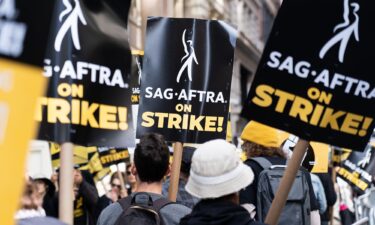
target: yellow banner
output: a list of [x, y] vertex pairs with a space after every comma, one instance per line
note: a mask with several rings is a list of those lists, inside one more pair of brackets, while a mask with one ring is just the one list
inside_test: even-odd
[[32, 66], [0, 58], [0, 176], [1, 180], [0, 193], [0, 224], [5, 225], [14, 224], [13, 216], [19, 205], [20, 196], [25, 178], [25, 161], [29, 142], [34, 136], [36, 129], [34, 115], [37, 97], [43, 94], [45, 81], [42, 75], [42, 69]]
[[326, 144], [315, 142], [310, 142], [310, 144], [312, 147], [314, 152], [315, 158], [315, 164], [311, 172], [314, 173], [326, 173], [328, 172], [329, 158], [329, 146]]
[[[89, 157], [89, 153], [94, 152], [96, 152], [97, 147], [87, 147], [75, 145], [73, 150], [74, 156], [73, 161], [75, 165], [78, 165], [82, 166], [87, 165], [90, 159]], [[53, 168], [59, 168], [60, 166], [60, 155], [61, 147], [58, 143], [50, 142], [50, 151], [52, 160], [52, 164]]]

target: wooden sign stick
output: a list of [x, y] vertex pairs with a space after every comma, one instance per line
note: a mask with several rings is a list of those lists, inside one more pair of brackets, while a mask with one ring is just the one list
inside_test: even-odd
[[73, 188], [73, 169], [74, 165], [73, 160], [73, 143], [64, 143], [61, 145], [60, 160], [60, 172], [59, 177], [60, 175], [59, 190], [59, 219], [66, 224], [73, 225], [73, 193], [74, 195]]
[[182, 158], [183, 148], [183, 144], [180, 142], [176, 142], [173, 146], [174, 149], [172, 167], [171, 166], [170, 184], [168, 193], [168, 197], [170, 201], [176, 201], [178, 189], [180, 173], [181, 164]]

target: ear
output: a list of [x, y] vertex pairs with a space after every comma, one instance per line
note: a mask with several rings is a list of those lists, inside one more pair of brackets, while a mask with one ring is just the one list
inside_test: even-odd
[[167, 175], [167, 177], [171, 175], [171, 164], [169, 164], [165, 174], [166, 177]]
[[134, 163], [133, 163], [130, 168], [130, 170], [132, 174], [132, 175], [137, 176], [138, 174], [136, 167], [135, 167]]

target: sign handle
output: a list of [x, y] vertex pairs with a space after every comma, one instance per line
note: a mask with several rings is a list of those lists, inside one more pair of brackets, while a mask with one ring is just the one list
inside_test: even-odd
[[271, 225], [277, 225], [280, 215], [285, 204], [290, 190], [292, 186], [299, 168], [303, 159], [305, 153], [308, 147], [309, 143], [308, 141], [301, 139], [299, 140], [294, 148], [292, 156], [288, 163], [283, 176], [281, 180], [278, 188], [269, 211], [265, 219], [265, 223]]
[[61, 145], [60, 160], [60, 167], [59, 198], [59, 217], [61, 221], [70, 225], [73, 225], [73, 193], [74, 195], [73, 188], [73, 178], [72, 180], [73, 172], [73, 166], [74, 168], [73, 159], [73, 143], [64, 143]]
[[119, 177], [120, 181], [121, 189], [120, 193], [122, 198], [125, 197], [127, 197], [127, 194], [125, 186], [125, 182], [121, 172], [118, 164], [116, 164], [117, 168], [117, 173]]
[[173, 154], [173, 160], [171, 170], [170, 180], [170, 184], [169, 188], [168, 195], [169, 200], [175, 202], [177, 197], [178, 185], [179, 185], [180, 169], [181, 165], [183, 148], [183, 144], [180, 142], [175, 142], [173, 146], [174, 151]]

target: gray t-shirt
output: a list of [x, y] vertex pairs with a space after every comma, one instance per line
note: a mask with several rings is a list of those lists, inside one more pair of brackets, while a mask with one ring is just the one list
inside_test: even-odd
[[[178, 225], [180, 221], [180, 219], [191, 212], [191, 209], [183, 205], [179, 204], [169, 204], [164, 207], [160, 210], [160, 214], [163, 219], [165, 223], [165, 225]], [[118, 202], [117, 202], [110, 205], [103, 210], [98, 220], [97, 225], [114, 225], [117, 220], [121, 214], [123, 210], [121, 206]], [[152, 193], [148, 193], [154, 201], [164, 196], [158, 194]]]

